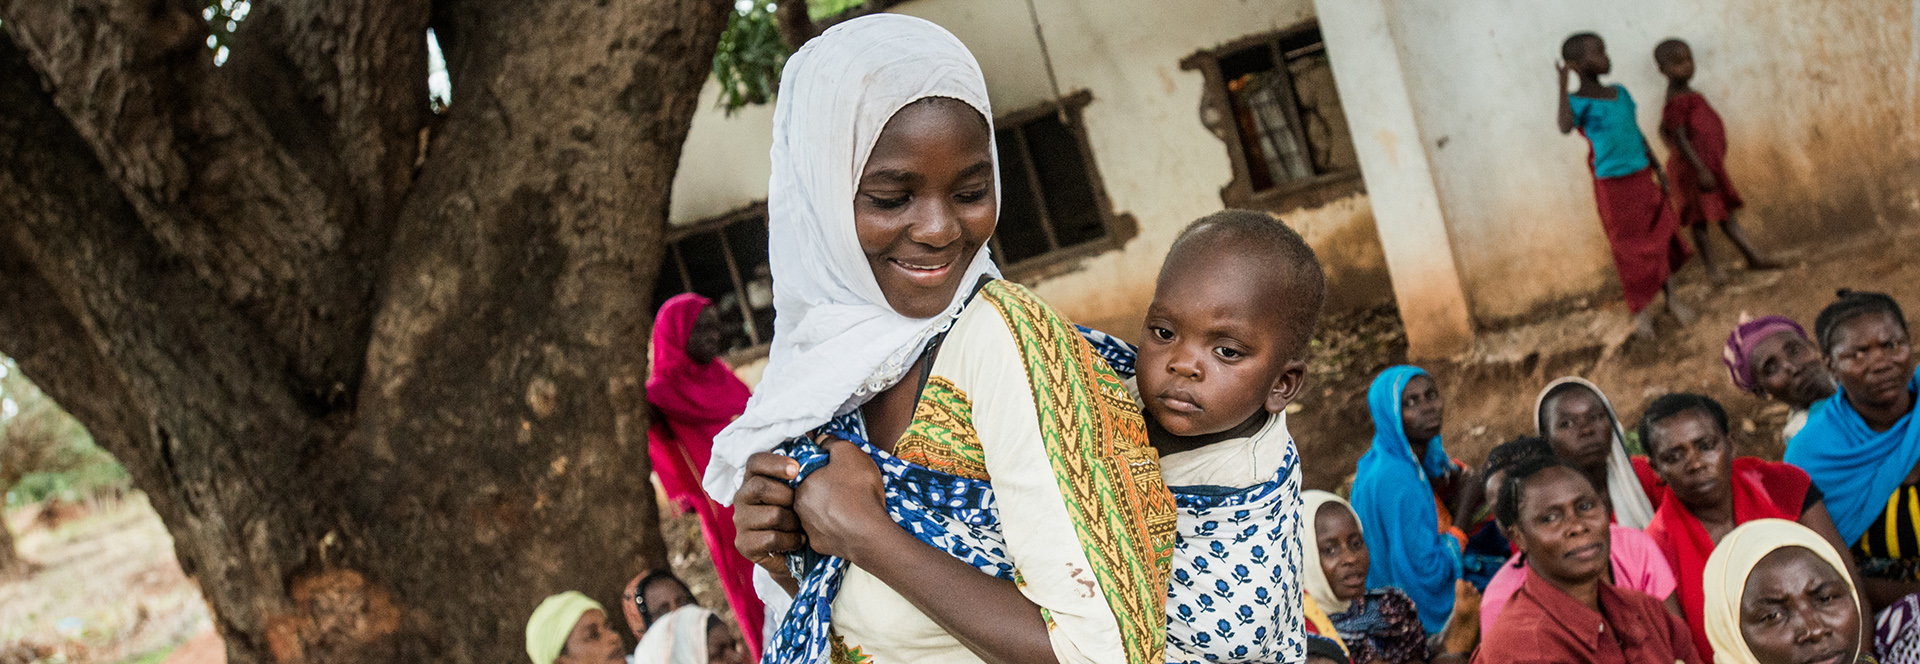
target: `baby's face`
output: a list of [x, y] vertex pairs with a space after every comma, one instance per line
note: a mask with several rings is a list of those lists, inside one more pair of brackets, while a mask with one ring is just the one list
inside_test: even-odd
[[1256, 413], [1281, 411], [1299, 386], [1299, 371], [1288, 374], [1294, 343], [1275, 305], [1271, 289], [1283, 287], [1269, 269], [1228, 253], [1206, 261], [1190, 260], [1163, 271], [1144, 323], [1137, 365], [1138, 381], [1145, 409], [1162, 428], [1175, 436], [1195, 436], [1222, 432], [1249, 421]]

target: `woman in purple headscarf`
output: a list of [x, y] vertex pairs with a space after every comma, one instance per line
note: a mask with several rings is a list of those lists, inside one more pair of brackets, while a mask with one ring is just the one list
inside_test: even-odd
[[1801, 326], [1791, 319], [1775, 314], [1743, 321], [1730, 334], [1723, 355], [1723, 360], [1736, 387], [1760, 397], [1785, 403], [1791, 410], [1783, 431], [1783, 440], [1791, 439], [1806, 423], [1811, 412], [1836, 392], [1836, 384], [1820, 353]]

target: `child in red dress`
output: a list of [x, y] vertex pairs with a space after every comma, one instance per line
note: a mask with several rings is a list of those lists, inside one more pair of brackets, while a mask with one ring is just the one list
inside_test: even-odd
[[1744, 203], [1726, 174], [1724, 163], [1727, 147], [1725, 130], [1721, 119], [1701, 94], [1688, 86], [1696, 68], [1687, 42], [1671, 38], [1656, 46], [1653, 56], [1661, 72], [1670, 81], [1662, 118], [1661, 135], [1671, 150], [1667, 170], [1670, 175], [1673, 192], [1679, 203], [1682, 225], [1690, 228], [1697, 248], [1712, 279], [1717, 282], [1725, 280], [1724, 268], [1714, 262], [1709, 243], [1710, 224], [1719, 224], [1725, 234], [1745, 258], [1750, 269], [1778, 269], [1778, 264], [1759, 255], [1732, 216]]

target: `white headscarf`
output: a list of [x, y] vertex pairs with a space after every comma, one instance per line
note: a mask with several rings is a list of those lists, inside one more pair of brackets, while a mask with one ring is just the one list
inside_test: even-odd
[[[770, 266], [774, 282], [775, 331], [764, 376], [742, 415], [717, 436], [703, 484], [711, 497], [729, 505], [742, 480], [746, 459], [851, 411], [897, 382], [931, 338], [949, 326], [982, 275], [999, 276], [984, 245], [967, 267], [953, 300], [942, 314], [920, 320], [895, 313], [878, 286], [855, 232], [853, 205], [858, 179], [884, 126], [903, 106], [925, 97], [949, 97], [969, 104], [987, 120], [991, 137], [991, 113], [984, 78], [975, 58], [955, 36], [932, 22], [904, 15], [875, 14], [844, 22], [808, 42], [785, 64], [775, 110], [768, 203]], [[994, 192], [999, 195], [996, 155]]]
[[690, 604], [671, 611], [654, 622], [648, 629], [634, 652], [634, 664], [708, 664], [710, 657], [708, 650], [708, 629], [715, 614], [699, 606]]
[[1301, 493], [1303, 505], [1300, 515], [1304, 524], [1302, 541], [1303, 563], [1302, 585], [1306, 593], [1325, 611], [1331, 613], [1345, 612], [1349, 607], [1350, 600], [1340, 599], [1333, 591], [1321, 565], [1318, 549], [1317, 514], [1323, 505], [1331, 503], [1338, 504], [1353, 516], [1356, 528], [1360, 528], [1358, 516], [1347, 501], [1332, 493], [1319, 490], [1308, 490]]
[[1551, 432], [1547, 426], [1546, 397], [1561, 385], [1571, 383], [1580, 385], [1589, 389], [1607, 411], [1612, 431], [1611, 451], [1607, 463], [1607, 486], [1615, 523], [1642, 531], [1652, 522], [1655, 511], [1638, 478], [1624, 444], [1624, 432], [1618, 415], [1605, 393], [1594, 383], [1578, 377], [1569, 376], [1552, 381], [1539, 393], [1534, 410], [1538, 436], [1551, 440]]
[[[1707, 560], [1703, 577], [1704, 605], [1704, 625], [1717, 664], [1759, 664], [1740, 630], [1740, 606], [1748, 577], [1761, 560], [1775, 550], [1791, 546], [1803, 547], [1812, 551], [1833, 568], [1848, 584], [1852, 601], [1859, 606], [1859, 590], [1853, 586], [1844, 561], [1828, 541], [1813, 531], [1797, 523], [1780, 519], [1758, 519], [1741, 525], [1724, 536]], [[1856, 644], [1855, 657], [1859, 655], [1861, 644]]]

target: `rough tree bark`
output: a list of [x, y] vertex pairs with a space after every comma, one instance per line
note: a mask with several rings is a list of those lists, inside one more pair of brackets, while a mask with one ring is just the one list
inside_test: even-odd
[[[648, 478], [643, 393], [649, 301], [678, 156], [729, 4], [707, 0], [601, 0], [591, 3], [532, 3], [515, 0], [255, 0], [225, 67], [213, 67], [198, 3], [180, 0], [0, 0], [0, 348], [121, 460], [174, 534], [177, 555], [213, 607], [232, 662], [501, 662], [521, 659], [524, 617], [546, 593], [578, 588], [611, 605], [625, 578], [665, 560]], [[428, 111], [424, 31], [434, 26], [448, 60], [455, 104], [444, 118]]]
[[807, 41], [820, 34], [820, 30], [812, 19], [807, 0], [775, 0], [775, 18], [783, 41], [790, 52], [797, 52]]

